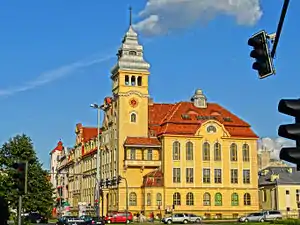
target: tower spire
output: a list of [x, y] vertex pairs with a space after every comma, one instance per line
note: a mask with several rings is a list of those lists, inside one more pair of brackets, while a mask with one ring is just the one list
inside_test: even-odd
[[132, 26], [132, 8], [130, 5], [129, 10], [130, 15], [128, 16], [130, 16], [129, 19], [129, 25]]

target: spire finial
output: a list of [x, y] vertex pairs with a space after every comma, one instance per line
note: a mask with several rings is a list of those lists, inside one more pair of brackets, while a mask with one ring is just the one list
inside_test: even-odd
[[130, 15], [129, 20], [129, 24], [131, 27], [132, 23], [132, 8], [130, 5], [129, 10]]

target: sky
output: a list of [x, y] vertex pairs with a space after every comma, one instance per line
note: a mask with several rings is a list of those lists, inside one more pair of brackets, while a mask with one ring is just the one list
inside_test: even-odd
[[110, 0], [103, 1], [93, 0], [88, 1], [70, 0], [46, 0], [14, 1], [1, 1], [0, 14], [0, 110], [0, 119], [2, 127], [0, 131], [0, 144], [17, 134], [24, 133], [31, 137], [38, 155], [46, 168], [49, 164], [49, 153], [60, 139], [68, 146], [75, 146], [75, 124], [81, 122], [85, 126], [96, 126], [96, 111], [88, 107], [91, 103], [102, 102], [104, 97], [111, 94], [110, 70], [116, 61], [117, 50], [129, 25], [129, 6], [133, 7], [133, 23], [143, 45], [145, 57], [151, 65], [150, 86], [150, 94], [156, 102], [168, 102], [189, 101], [196, 88], [202, 89], [210, 102], [216, 102], [225, 107], [252, 125], [255, 132], [262, 137], [276, 137], [278, 125], [293, 122], [292, 118], [281, 115], [277, 110], [278, 103], [281, 98], [299, 98], [299, 65], [297, 56], [300, 48], [300, 42], [296, 41], [298, 33], [296, 23], [300, 18], [300, 1], [291, 1], [274, 63], [276, 68], [276, 75], [262, 80], [258, 79], [257, 73], [251, 68], [253, 61], [249, 56], [251, 49], [247, 44], [248, 37], [263, 29], [270, 33], [275, 33], [283, 1], [259, 0]]

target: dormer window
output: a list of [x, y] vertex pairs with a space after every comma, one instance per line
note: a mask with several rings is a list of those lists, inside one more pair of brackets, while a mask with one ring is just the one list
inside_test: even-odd
[[135, 56], [136, 54], [137, 56], [137, 52], [135, 51], [129, 51], [129, 55]]

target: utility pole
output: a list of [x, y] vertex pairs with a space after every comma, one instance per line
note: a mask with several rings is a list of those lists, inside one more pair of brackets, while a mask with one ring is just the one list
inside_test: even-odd
[[[96, 194], [97, 202], [99, 202], [100, 194], [101, 192], [102, 194], [102, 190], [99, 189], [101, 188], [100, 185], [101, 178], [102, 173], [100, 173], [100, 167], [102, 170], [102, 159], [100, 149], [100, 129], [101, 123], [100, 118], [101, 114], [101, 110], [103, 107], [103, 105], [93, 104], [90, 105], [90, 106], [95, 109], [97, 110], [97, 147], [96, 166]], [[96, 214], [99, 219], [100, 214], [99, 209], [99, 204], [96, 210]], [[102, 201], [103, 203], [103, 198]], [[103, 206], [101, 207], [103, 208]], [[103, 213], [103, 209], [102, 210]]]

